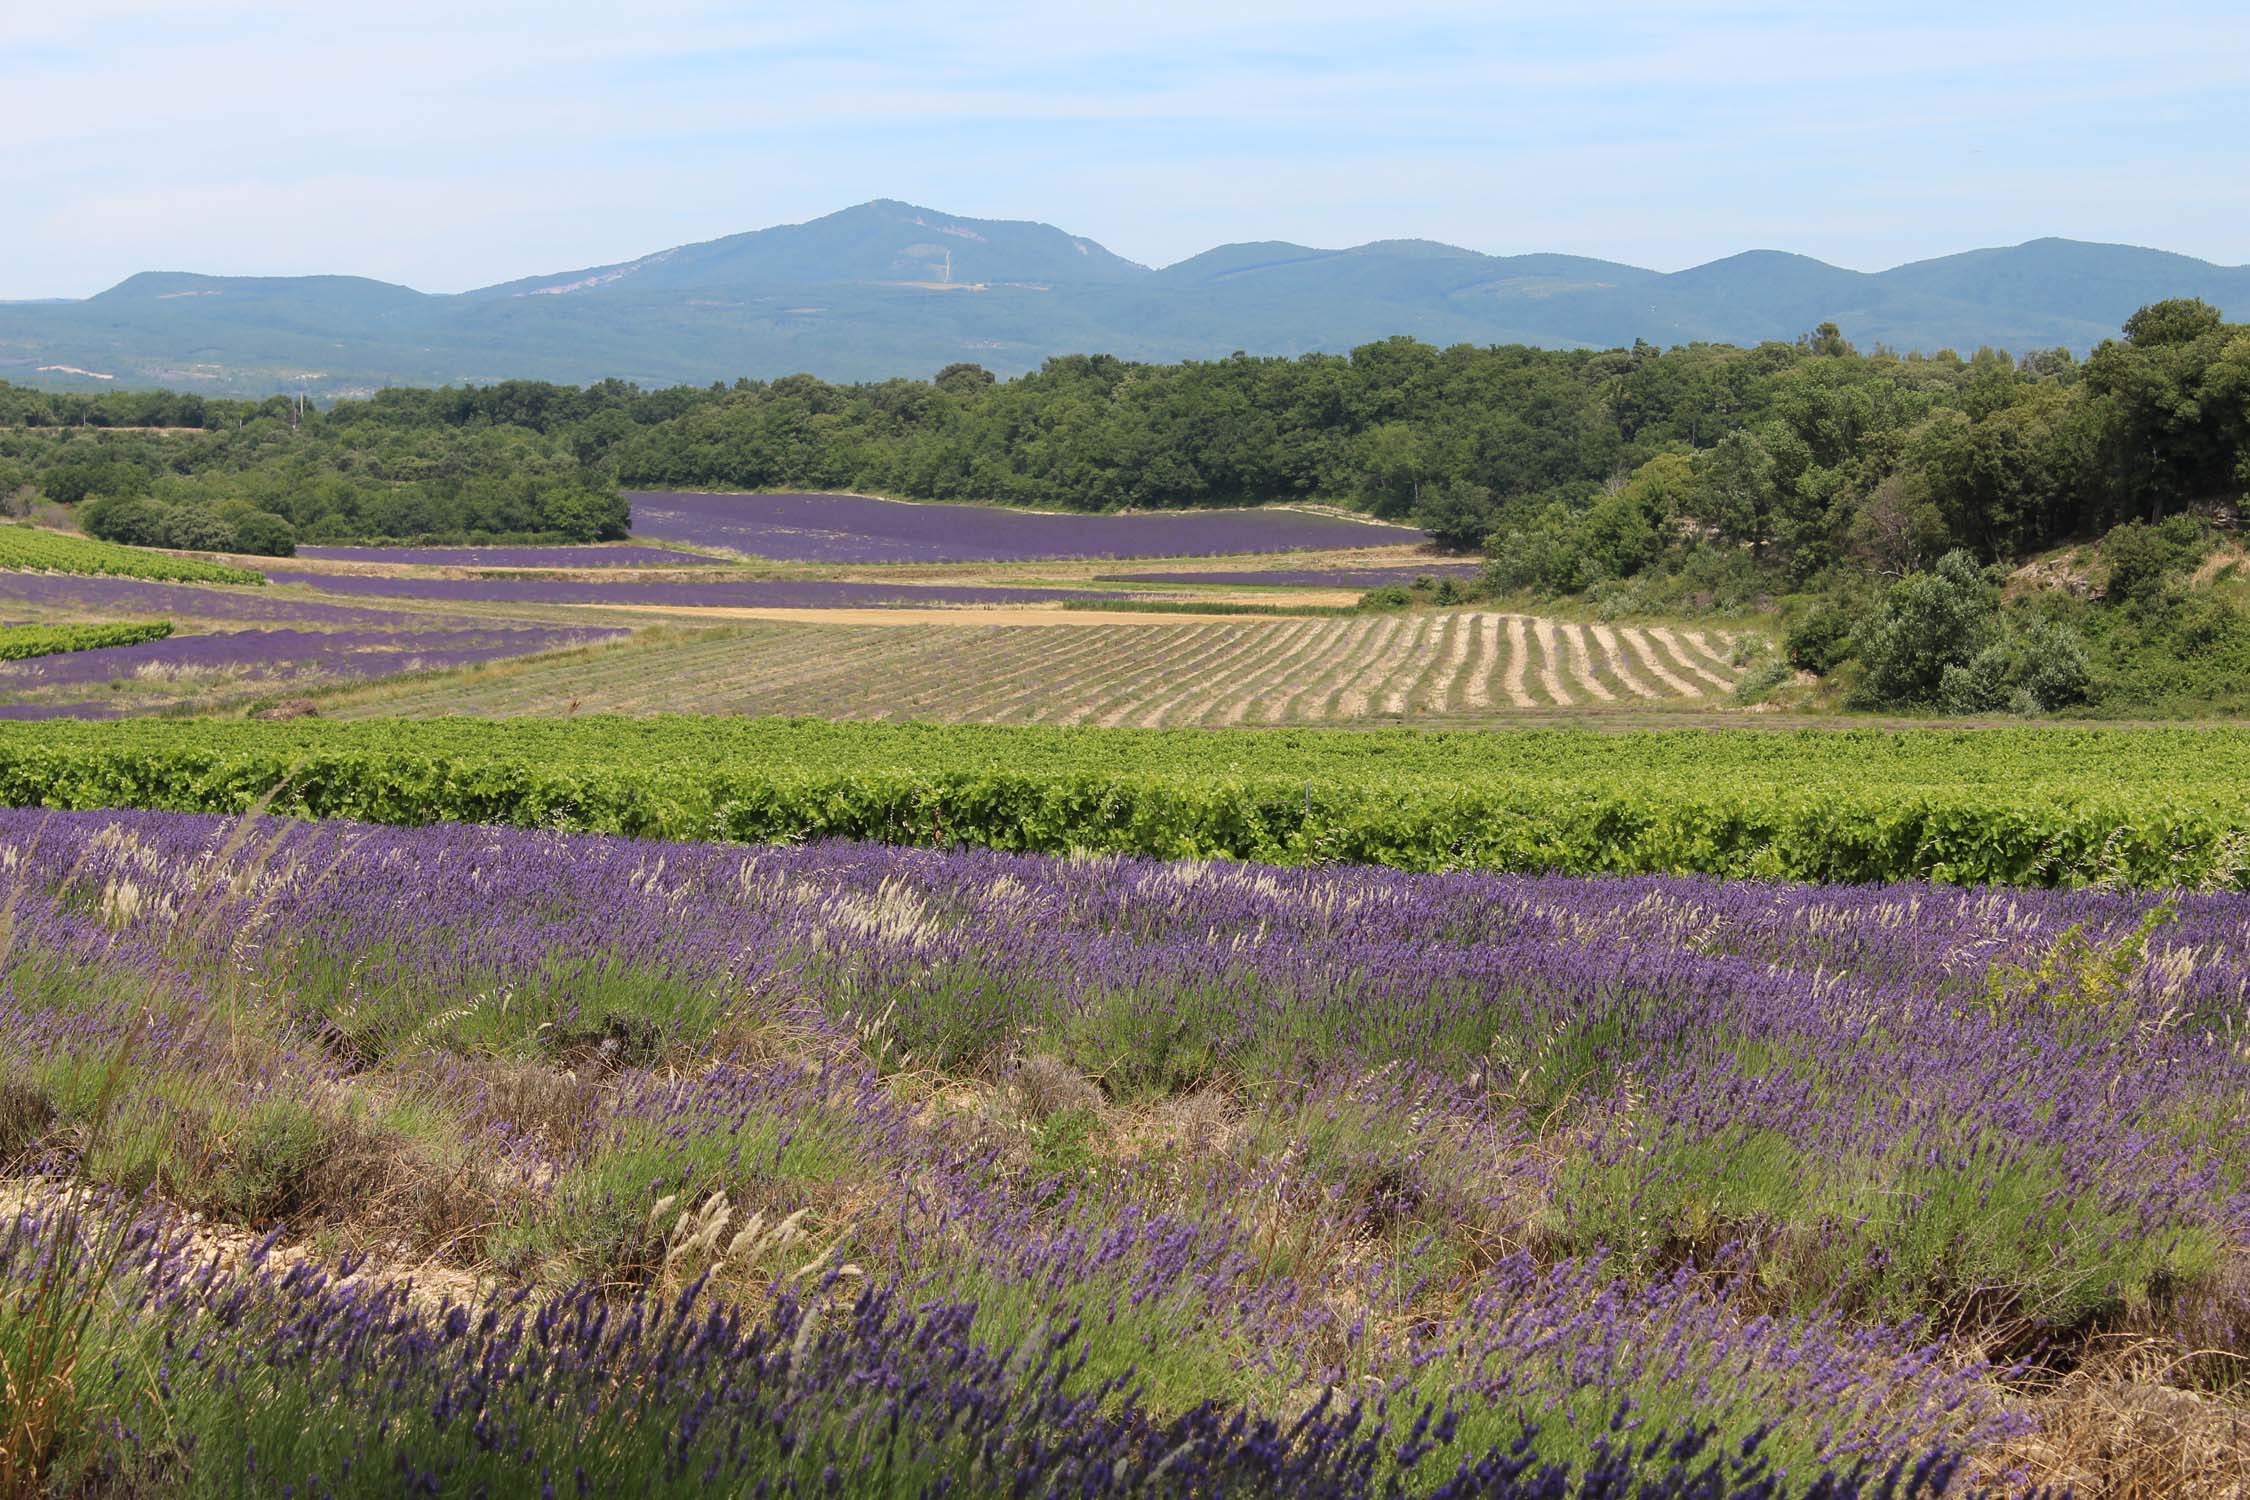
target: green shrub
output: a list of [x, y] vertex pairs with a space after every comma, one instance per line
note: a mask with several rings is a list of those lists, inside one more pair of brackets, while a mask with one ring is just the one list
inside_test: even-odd
[[1855, 639], [1855, 653], [1866, 667], [1863, 691], [1870, 707], [1932, 706], [1944, 700], [1949, 669], [1967, 669], [1993, 642], [1998, 629], [1996, 593], [1971, 555], [1957, 550], [1946, 555], [1930, 572], [1914, 574], [1891, 588]]
[[1825, 677], [1852, 652], [1853, 619], [1841, 605], [1825, 602], [1816, 606], [1793, 625], [1784, 638], [1783, 649], [1788, 665]]
[[91, 649], [138, 644], [167, 638], [174, 628], [169, 621], [57, 626], [32, 625], [0, 627], [0, 661], [15, 661]]

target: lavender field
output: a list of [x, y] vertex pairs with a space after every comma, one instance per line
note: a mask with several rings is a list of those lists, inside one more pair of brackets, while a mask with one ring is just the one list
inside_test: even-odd
[[1065, 599], [1106, 597], [1096, 590], [784, 579], [780, 580], [600, 582], [531, 577], [446, 578], [442, 577], [307, 573], [275, 570], [270, 575], [276, 583], [301, 583], [337, 595], [519, 604], [705, 608], [790, 608], [795, 609], [1048, 603]]
[[276, 595], [272, 590], [156, 582], [123, 577], [75, 576], [0, 572], [0, 613], [43, 621], [154, 616], [224, 622], [346, 627], [397, 626], [402, 618], [396, 610], [335, 604]]
[[306, 546], [297, 548], [295, 555], [306, 559], [433, 566], [533, 568], [571, 568], [685, 566], [708, 564], [713, 560], [699, 554], [656, 547], [625, 545], [535, 545], [531, 546], [447, 547], [378, 546]]
[[[772, 849], [489, 830], [246, 823], [166, 813], [0, 813], [9, 916], [0, 973], [0, 1157], [19, 1173], [0, 1247], [0, 1351], [24, 1350], [42, 1307], [85, 1307], [71, 1379], [44, 1385], [49, 1474], [87, 1491], [203, 1494], [250, 1473], [268, 1494], [573, 1493], [1692, 1496], [2011, 1494], [2104, 1475], [2084, 1425], [2122, 1390], [2163, 1421], [2166, 1493], [2217, 1494], [2245, 1453], [2225, 1390], [2245, 1320], [2250, 897], [1270, 869], [831, 844]], [[69, 1175], [110, 1196], [67, 1201], [41, 1185]]]
[[0, 664], [0, 717], [101, 717], [159, 705], [171, 699], [379, 678], [407, 672], [436, 671], [622, 638], [621, 630], [534, 627], [410, 630], [300, 630], [284, 628], [178, 635], [165, 639]]
[[841, 494], [714, 494], [644, 491], [631, 493], [633, 534], [641, 538], [689, 543], [764, 558], [841, 564], [1013, 561], [1090, 558], [1177, 557], [1410, 544], [1427, 540], [1417, 529], [1274, 508], [1133, 515], [1066, 515], [982, 505], [903, 502]]

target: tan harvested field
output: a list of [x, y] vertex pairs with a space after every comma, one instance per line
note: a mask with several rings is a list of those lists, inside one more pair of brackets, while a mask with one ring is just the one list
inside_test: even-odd
[[1563, 712], [1681, 710], [1725, 705], [1733, 679], [1731, 637], [1713, 632], [1579, 624], [1480, 610], [1297, 619], [1052, 613], [1035, 624], [1004, 619], [967, 623], [958, 611], [920, 611], [908, 622], [887, 609], [880, 624], [762, 620], [706, 632], [651, 632], [629, 643], [345, 692], [323, 707], [332, 716], [703, 712], [1171, 727], [1496, 719]]

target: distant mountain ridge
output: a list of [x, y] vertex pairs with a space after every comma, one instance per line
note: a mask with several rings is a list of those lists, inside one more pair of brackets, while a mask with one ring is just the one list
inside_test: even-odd
[[532, 378], [580, 382], [613, 376], [655, 385], [808, 372], [838, 381], [925, 375], [963, 359], [1012, 375], [1059, 354], [1101, 352], [1150, 361], [1341, 350], [1398, 333], [1430, 341], [1581, 346], [1788, 339], [1833, 320], [1857, 343], [1905, 349], [2091, 347], [2140, 305], [2169, 296], [2201, 296], [2236, 317], [2250, 315], [2250, 270], [2142, 248], [2045, 238], [1861, 273], [1780, 251], [1754, 250], [1671, 274], [1561, 253], [1498, 256], [1424, 240], [1386, 240], [1333, 251], [1275, 241], [1226, 245], [1155, 270], [1049, 224], [967, 218], [880, 199], [816, 219], [444, 296], [357, 276], [239, 277], [144, 271], [84, 301], [0, 302], [0, 379], [104, 388], [159, 386], [233, 394], [294, 390], [341, 394], [382, 387]]

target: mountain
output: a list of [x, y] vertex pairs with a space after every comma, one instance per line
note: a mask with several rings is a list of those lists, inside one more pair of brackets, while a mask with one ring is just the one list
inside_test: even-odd
[[1861, 273], [1785, 252], [1757, 249], [1671, 274], [1559, 253], [1498, 256], [1424, 240], [1388, 240], [1337, 250], [1268, 241], [1226, 245], [1156, 270], [1045, 223], [970, 219], [886, 199], [814, 219], [441, 297], [357, 276], [251, 278], [150, 271], [82, 301], [0, 302], [0, 379], [104, 388], [159, 385], [221, 393], [358, 393], [387, 384], [624, 378], [652, 385], [808, 372], [844, 380], [926, 375], [962, 359], [1013, 375], [1060, 353], [1101, 352], [1151, 360], [1336, 351], [1398, 333], [1430, 341], [1578, 346], [1789, 339], [1830, 320], [1858, 343], [1905, 349], [2091, 347], [2147, 301], [2199, 295], [2239, 318], [2250, 314], [2250, 271], [2141, 248], [2044, 239]]

